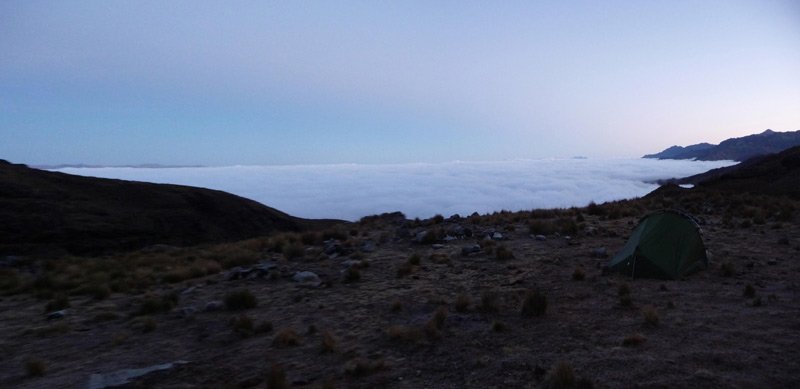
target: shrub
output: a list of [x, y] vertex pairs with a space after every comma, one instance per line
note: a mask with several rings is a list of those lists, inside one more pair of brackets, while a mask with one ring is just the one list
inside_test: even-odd
[[450, 256], [444, 253], [432, 253], [429, 257], [429, 259], [432, 263], [437, 264], [448, 264], [450, 261]]
[[292, 260], [295, 259], [300, 258], [305, 254], [305, 250], [302, 244], [298, 243], [293, 243], [283, 246], [282, 251], [283, 256], [288, 260]]
[[644, 320], [645, 325], [650, 327], [654, 327], [658, 326], [660, 318], [656, 309], [652, 306], [648, 305], [642, 308], [642, 313]]
[[498, 305], [498, 296], [496, 292], [489, 290], [482, 292], [481, 299], [481, 303], [479, 308], [482, 312], [487, 313], [497, 312], [498, 308], [497, 303]]
[[410, 263], [406, 262], [399, 265], [396, 270], [396, 277], [398, 278], [402, 278], [411, 274], [413, 270], [413, 267]]
[[70, 303], [68, 297], [65, 295], [59, 295], [54, 299], [48, 302], [45, 307], [45, 313], [50, 312], [61, 310], [69, 307]]
[[25, 367], [26, 375], [30, 377], [40, 377], [44, 375], [46, 371], [46, 367], [44, 362], [41, 359], [31, 358], [26, 360], [24, 365]]
[[229, 292], [225, 297], [224, 301], [227, 309], [232, 311], [250, 309], [256, 307], [257, 303], [257, 299], [249, 290], [245, 289], [241, 289]]
[[290, 329], [284, 329], [278, 332], [273, 340], [272, 345], [275, 347], [283, 348], [291, 346], [297, 346], [299, 343], [299, 338], [297, 334], [294, 330]]
[[521, 309], [521, 315], [524, 317], [540, 316], [546, 314], [547, 304], [547, 300], [545, 295], [536, 290], [528, 290], [524, 297]]
[[721, 272], [724, 277], [730, 277], [734, 275], [735, 273], [735, 269], [733, 264], [728, 259], [721, 264], [720, 268]]
[[327, 353], [335, 351], [336, 344], [336, 340], [329, 330], [327, 330], [322, 333], [321, 350], [323, 353]]
[[503, 245], [501, 245], [497, 247], [495, 251], [496, 259], [501, 261], [504, 260], [510, 260], [515, 258], [513, 252]]
[[290, 387], [286, 379], [286, 374], [284, 370], [281, 366], [277, 364], [273, 364], [270, 369], [267, 379], [266, 385], [268, 389], [285, 389]]
[[751, 284], [747, 284], [745, 287], [744, 291], [743, 293], [744, 297], [750, 298], [755, 297], [756, 292], [754, 288]]
[[442, 329], [445, 321], [447, 317], [447, 310], [445, 306], [440, 306], [434, 313], [431, 319], [431, 321], [437, 329]]
[[463, 293], [460, 293], [457, 297], [454, 305], [457, 312], [463, 313], [468, 311], [469, 310], [470, 300], [469, 296]]
[[572, 279], [576, 281], [581, 281], [585, 279], [585, 273], [582, 267], [576, 267], [572, 274]]
[[247, 337], [251, 336], [254, 332], [254, 325], [253, 321], [250, 317], [245, 314], [241, 314], [233, 319], [231, 323], [235, 333], [239, 334], [240, 336]]
[[154, 296], [146, 296], [135, 315], [150, 315], [165, 312], [169, 312], [177, 303], [177, 294], [171, 294], [160, 297]]
[[560, 362], [553, 367], [548, 373], [547, 380], [553, 388], [572, 388], [575, 384], [575, 375], [572, 366], [566, 362]]
[[506, 325], [502, 322], [500, 321], [494, 320], [491, 325], [492, 330], [495, 332], [502, 332], [506, 330], [507, 329]]
[[360, 271], [356, 268], [351, 266], [345, 270], [343, 280], [344, 283], [353, 283], [358, 281], [362, 278], [361, 277]]
[[643, 335], [639, 333], [635, 333], [635, 334], [629, 336], [625, 338], [622, 342], [623, 346], [630, 347], [637, 346], [641, 344], [646, 341], [646, 337]]
[[408, 258], [408, 264], [416, 266], [420, 265], [421, 257], [419, 254], [415, 253]]
[[420, 340], [424, 337], [424, 333], [417, 328], [399, 325], [395, 325], [388, 328], [386, 332], [389, 339], [393, 340], [412, 341], [416, 341]]
[[391, 312], [398, 312], [402, 310], [402, 302], [398, 300], [394, 300], [390, 308]]

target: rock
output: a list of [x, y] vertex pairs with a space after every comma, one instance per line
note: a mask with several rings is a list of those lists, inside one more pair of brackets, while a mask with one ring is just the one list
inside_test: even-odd
[[535, 235], [534, 238], [538, 241], [545, 241], [547, 239], [546, 236], [542, 235]]
[[699, 369], [695, 371], [694, 375], [699, 378], [706, 379], [713, 379], [715, 376], [713, 372], [707, 369]]
[[263, 262], [258, 264], [253, 268], [256, 273], [256, 277], [262, 278], [269, 275], [271, 271], [277, 269], [277, 265], [273, 263], [269, 262]]
[[472, 244], [474, 245], [467, 246], [462, 248], [461, 253], [462, 255], [466, 256], [473, 253], [477, 253], [481, 251], [482, 249], [480, 245], [478, 244]]
[[308, 282], [319, 283], [320, 279], [317, 274], [310, 271], [302, 271], [294, 273], [291, 279], [295, 282], [307, 283]]
[[442, 249], [446, 246], [443, 244], [432, 244], [431, 247], [435, 250]]
[[418, 243], [422, 243], [427, 239], [429, 234], [431, 234], [426, 230], [419, 232], [414, 236], [413, 241], [413, 242]]
[[363, 265], [365, 265], [364, 261], [360, 260], [355, 260], [352, 259], [344, 261], [341, 264], [346, 268], [354, 267], [357, 268], [366, 267]]
[[54, 320], [63, 318], [68, 314], [68, 310], [66, 309], [62, 309], [64, 310], [60, 310], [48, 313], [46, 317], [47, 320]]
[[592, 251], [592, 255], [598, 258], [607, 258], [608, 256], [607, 250], [605, 247], [601, 247]]
[[495, 232], [491, 235], [491, 239], [494, 240], [504, 240], [505, 238], [502, 233], [498, 232]]
[[190, 294], [196, 290], [196, 287], [194, 286], [190, 287], [189, 287], [180, 292], [181, 295], [186, 295]]
[[248, 277], [254, 269], [252, 268], [245, 268], [237, 266], [230, 270], [227, 274], [226, 279], [230, 281], [233, 280], [244, 279]]
[[144, 368], [124, 369], [115, 371], [110, 373], [100, 374], [92, 374], [89, 379], [88, 389], [101, 389], [129, 384], [131, 380], [148, 374], [153, 372], [160, 371], [169, 370], [177, 366], [188, 363], [189, 362], [180, 360], [174, 362], [150, 366]]
[[193, 307], [182, 307], [184, 308], [180, 308], [177, 312], [178, 316], [184, 318], [193, 316], [197, 311], [197, 309]]
[[222, 301], [214, 300], [216, 301], [211, 301], [207, 303], [204, 310], [207, 312], [213, 312], [222, 310], [224, 308], [224, 304]]
[[359, 250], [365, 253], [370, 253], [375, 251], [376, 247], [375, 243], [369, 240], [367, 240], [362, 243]]
[[445, 242], [449, 242], [457, 240], [458, 238], [455, 237], [450, 235], [448, 235], [443, 239]]

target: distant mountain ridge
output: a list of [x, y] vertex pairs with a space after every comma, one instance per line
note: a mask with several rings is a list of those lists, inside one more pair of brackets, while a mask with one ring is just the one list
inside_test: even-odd
[[659, 159], [692, 159], [708, 161], [725, 160], [744, 161], [753, 157], [769, 154], [778, 153], [789, 148], [800, 145], [800, 131], [776, 132], [769, 129], [759, 134], [755, 134], [738, 138], [730, 138], [717, 145], [702, 143], [684, 147], [678, 146], [672, 146], [658, 153], [646, 155], [642, 158]]

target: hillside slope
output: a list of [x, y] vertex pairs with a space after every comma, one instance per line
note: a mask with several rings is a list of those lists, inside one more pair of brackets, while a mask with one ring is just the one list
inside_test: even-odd
[[98, 254], [110, 251], [134, 249], [154, 244], [186, 245], [237, 240], [271, 233], [277, 231], [300, 231], [313, 222], [297, 218], [250, 200], [220, 191], [183, 186], [146, 183], [78, 176], [34, 169], [0, 160], [0, 254], [23, 254], [33, 252], [64, 251], [76, 254]]

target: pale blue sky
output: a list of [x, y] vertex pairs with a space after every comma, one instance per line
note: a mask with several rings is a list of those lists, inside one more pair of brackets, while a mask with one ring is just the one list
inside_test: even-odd
[[96, 164], [128, 164], [147, 163], [224, 165], [239, 164], [374, 163], [586, 156], [633, 157], [670, 146], [720, 140], [770, 129], [781, 131], [800, 129], [800, 1], [587, 1], [517, 2], [421, 1], [274, 2], [165, 1], [0, 1], [0, 158], [31, 164], [83, 163]]

